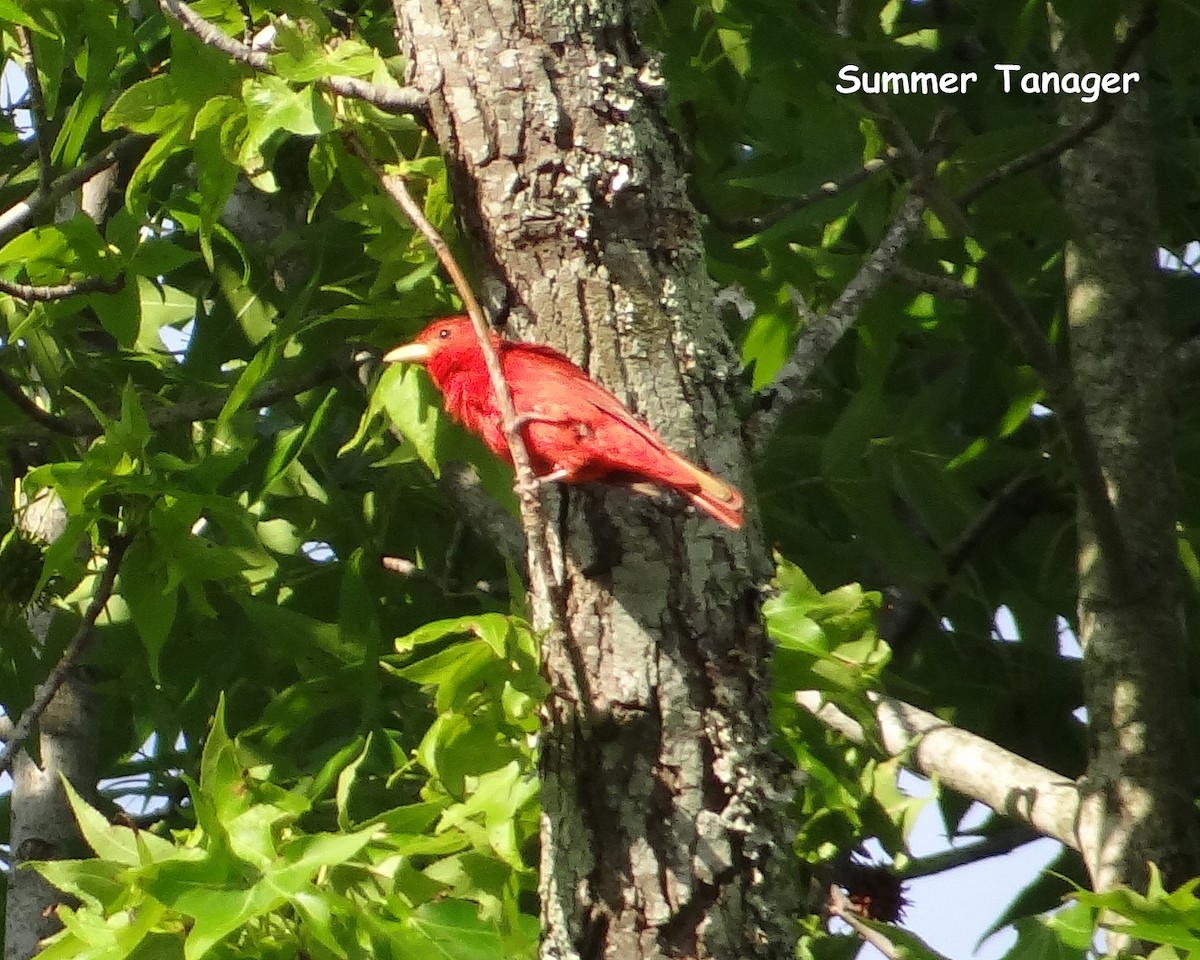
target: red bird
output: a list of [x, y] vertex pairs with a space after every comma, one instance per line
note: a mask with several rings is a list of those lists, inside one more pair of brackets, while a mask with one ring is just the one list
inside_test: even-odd
[[[673, 488], [728, 527], [739, 528], [743, 521], [743, 499], [738, 490], [672, 451], [652, 429], [635, 418], [611, 392], [596, 382], [563, 354], [547, 346], [507, 341], [492, 333], [534, 471], [540, 479], [576, 483], [597, 481], [629, 486], [647, 493], [647, 487]], [[511, 463], [511, 457], [483, 355], [469, 317], [457, 316], [434, 321], [411, 342], [387, 352], [385, 362], [421, 363], [444, 396], [446, 409], [457, 420], [480, 436], [494, 453]]]

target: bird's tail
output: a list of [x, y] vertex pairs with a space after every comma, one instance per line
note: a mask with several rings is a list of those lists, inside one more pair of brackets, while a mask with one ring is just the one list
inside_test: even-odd
[[744, 502], [741, 493], [733, 486], [694, 465], [682, 457], [678, 457], [680, 464], [695, 481], [696, 489], [685, 489], [681, 491], [690, 499], [693, 504], [707, 512], [717, 520], [734, 529], [739, 529], [743, 523], [743, 512]]

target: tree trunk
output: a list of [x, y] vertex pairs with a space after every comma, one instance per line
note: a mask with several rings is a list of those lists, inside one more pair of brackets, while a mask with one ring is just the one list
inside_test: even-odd
[[[75, 665], [44, 711], [34, 734], [37, 742], [36, 757], [26, 750], [18, 751], [13, 761], [10, 824], [10, 845], [12, 861], [5, 901], [4, 960], [27, 960], [37, 954], [40, 942], [62, 927], [55, 910], [65, 897], [33, 869], [18, 869], [25, 861], [75, 858], [86, 855], [86, 849], [60, 780], [64, 777], [85, 797], [93, 796], [97, 779], [98, 705], [94, 685], [85, 668]], [[48, 490], [23, 506], [21, 525], [32, 537], [51, 543], [62, 533], [68, 517], [60, 499]], [[33, 637], [43, 649], [55, 614], [50, 608], [39, 607], [32, 610], [28, 621]], [[47, 673], [54, 663], [45, 663]]]
[[[5, 899], [4, 960], [27, 960], [39, 951], [39, 942], [62, 928], [56, 911], [65, 896], [34, 870], [18, 869], [24, 861], [78, 858], [88, 852], [61, 783], [65, 777], [83, 798], [94, 799], [98, 783], [99, 705], [94, 681], [85, 665], [75, 664], [38, 721], [36, 757], [24, 749], [13, 758], [10, 822], [10, 846], [12, 862]], [[78, 210], [102, 225], [119, 184], [119, 164], [90, 177], [75, 195], [67, 195], [60, 204], [56, 218], [66, 221]], [[39, 542], [51, 543], [63, 533], [69, 518], [58, 495], [44, 489], [28, 503], [17, 503], [18, 526]], [[29, 613], [29, 628], [39, 647], [44, 648], [54, 616], [52, 608], [34, 606]], [[43, 663], [47, 673], [55, 664]]]
[[[758, 618], [757, 585], [768, 567], [757, 535], [733, 534], [669, 499], [647, 500], [620, 488], [564, 488], [546, 497], [560, 588], [555, 600], [566, 636], [551, 631], [543, 654], [552, 689], [543, 742], [542, 904], [545, 958], [792, 957], [799, 898], [791, 878], [791, 829], [782, 769], [769, 747], [767, 643]], [[431, 92], [433, 130], [449, 160], [473, 250], [502, 284], [512, 327], [528, 338], [558, 346], [618, 394], [678, 449], [736, 483], [746, 479], [732, 398], [737, 359], [715, 321], [696, 213], [687, 197], [678, 148], [663, 117], [663, 90], [655, 59], [636, 39], [630, 6], [505, 0], [395, 0], [415, 85]], [[549, 626], [554, 610], [537, 609], [538, 627]]]
[[[1077, 239], [1068, 246], [1066, 261], [1067, 306], [1072, 373], [1104, 475], [1118, 535], [1116, 545], [1098, 534], [1102, 522], [1084, 507], [1079, 516], [1079, 619], [1091, 744], [1079, 825], [1080, 843], [1095, 889], [1103, 891], [1121, 883], [1145, 888], [1148, 862], [1158, 864], [1168, 885], [1177, 885], [1200, 871], [1200, 822], [1194, 806], [1197, 778], [1191, 743], [1186, 645], [1180, 607], [1180, 577], [1175, 528], [1175, 480], [1170, 446], [1169, 357], [1161, 327], [1156, 264], [1153, 172], [1145, 147], [1150, 141], [1145, 99], [1140, 86], [1118, 102], [1115, 118], [1063, 157], [1063, 189]], [[1060, 25], [1055, 59], [1061, 72], [1103, 71], [1064, 36]], [[1093, 107], [1067, 96], [1060, 111], [1065, 125], [1084, 122]]]

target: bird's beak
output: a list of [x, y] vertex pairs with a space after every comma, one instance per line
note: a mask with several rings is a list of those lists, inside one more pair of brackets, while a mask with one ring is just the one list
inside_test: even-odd
[[428, 346], [421, 343], [413, 342], [394, 348], [383, 356], [383, 361], [387, 363], [403, 362], [408, 363], [424, 363], [430, 359], [432, 352]]

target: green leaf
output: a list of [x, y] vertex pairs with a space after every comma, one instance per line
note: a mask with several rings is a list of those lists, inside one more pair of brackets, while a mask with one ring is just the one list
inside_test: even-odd
[[409, 652], [420, 646], [457, 636], [474, 636], [484, 640], [498, 658], [509, 654], [509, 642], [514, 636], [512, 620], [503, 614], [484, 614], [430, 622], [396, 640], [395, 647], [398, 652]]
[[122, 91], [107, 113], [102, 124], [102, 130], [111, 131], [124, 127], [136, 132], [146, 134], [161, 133], [179, 125], [191, 115], [191, 107], [180, 95], [172, 75], [164, 73], [141, 81]]
[[506, 945], [498, 925], [480, 920], [478, 908], [474, 904], [453, 900], [443, 900], [420, 905], [404, 923], [408, 933], [407, 944], [441, 960], [494, 960], [498, 957], [511, 955], [504, 952]]
[[100, 859], [111, 863], [129, 866], [137, 866], [149, 861], [154, 862], [169, 859], [181, 855], [182, 851], [173, 844], [151, 833], [111, 824], [105, 816], [86, 803], [64, 777], [61, 782], [84, 839]]
[[302, 425], [281, 432], [277, 437], [264, 473], [263, 491], [269, 490], [276, 481], [283, 476], [309, 445], [321, 432], [326, 425], [326, 419], [333, 408], [337, 393], [331, 389], [326, 394], [317, 408]]
[[413, 445], [421, 459], [436, 477], [440, 474], [437, 453], [438, 434], [441, 420], [432, 387], [425, 376], [409, 365], [389, 365], [381, 375], [374, 391], [382, 396], [382, 404], [392, 422]]
[[371, 751], [373, 734], [368, 734], [363, 743], [361, 751], [350, 763], [344, 766], [337, 779], [337, 786], [335, 798], [337, 813], [337, 821], [339, 828], [345, 831], [352, 829], [349, 813], [349, 800], [359, 770]]
[[156, 681], [160, 679], [159, 672], [159, 659], [175, 620], [178, 603], [178, 587], [169, 584], [169, 571], [160, 552], [149, 542], [139, 538], [129, 549], [122, 563], [121, 576], [121, 594], [128, 605], [131, 617], [149, 657], [150, 670]]
[[142, 277], [138, 277], [139, 304], [141, 321], [137, 328], [136, 341], [132, 344], [137, 350], [150, 351], [161, 349], [161, 342], [158, 335], [161, 327], [180, 325], [194, 319], [196, 315], [196, 299], [176, 288], [165, 284], [157, 285]]
[[207, 797], [212, 798], [215, 812], [222, 822], [228, 824], [251, 807], [252, 800], [245, 787], [245, 768], [236, 746], [227, 734], [224, 721], [225, 699], [223, 693], [219, 699], [209, 732], [205, 740], [200, 767], [200, 788]]

